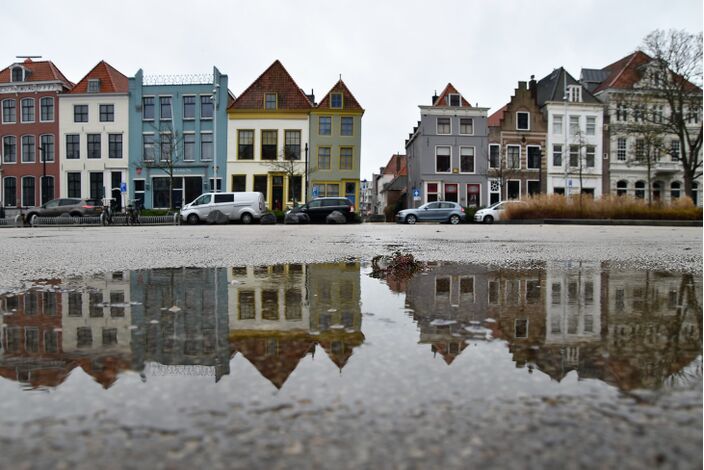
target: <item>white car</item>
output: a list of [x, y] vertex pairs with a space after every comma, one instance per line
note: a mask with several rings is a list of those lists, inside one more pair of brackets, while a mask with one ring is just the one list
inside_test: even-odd
[[509, 205], [516, 204], [525, 204], [523, 201], [508, 200], [497, 203], [487, 208], [478, 210], [473, 217], [476, 222], [492, 223], [495, 221], [502, 219], [503, 212]]

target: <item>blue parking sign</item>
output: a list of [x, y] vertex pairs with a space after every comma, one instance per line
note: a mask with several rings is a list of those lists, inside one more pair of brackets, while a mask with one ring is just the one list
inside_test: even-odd
[[121, 182], [120, 187], [120, 192], [122, 193], [126, 193], [127, 191], [127, 186], [125, 182]]

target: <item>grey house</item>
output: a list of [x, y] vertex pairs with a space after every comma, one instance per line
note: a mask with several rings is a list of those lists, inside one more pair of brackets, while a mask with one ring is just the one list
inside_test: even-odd
[[487, 108], [474, 107], [449, 83], [439, 96], [433, 96], [433, 106], [420, 105], [421, 119], [406, 141], [406, 152], [408, 160], [408, 207], [417, 207], [424, 203], [438, 200], [453, 201], [469, 207], [480, 207], [488, 204], [487, 171], [488, 153], [488, 141]]

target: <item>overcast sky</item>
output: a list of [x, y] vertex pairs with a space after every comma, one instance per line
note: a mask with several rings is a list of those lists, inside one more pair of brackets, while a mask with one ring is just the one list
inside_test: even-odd
[[19, 55], [40, 55], [54, 62], [70, 81], [78, 82], [99, 60], [105, 60], [130, 77], [141, 67], [146, 75], [209, 73], [214, 65], [229, 76], [229, 90], [237, 96], [275, 60], [279, 58], [301, 88], [321, 98], [341, 76], [366, 111], [363, 119], [361, 179], [368, 178], [396, 152], [404, 152], [404, 141], [419, 117], [418, 105], [429, 105], [432, 94], [451, 82], [473, 104], [496, 110], [508, 101], [518, 80], [540, 79], [561, 65], [578, 79], [581, 67], [601, 68], [634, 51], [650, 30], [676, 28], [696, 32], [702, 31], [702, 0], [552, 0], [392, 1], [313, 1], [269, 0], [240, 1], [122, 0], [104, 8], [99, 0], [77, 1], [2, 1], [3, 40], [0, 44], [5, 67]]

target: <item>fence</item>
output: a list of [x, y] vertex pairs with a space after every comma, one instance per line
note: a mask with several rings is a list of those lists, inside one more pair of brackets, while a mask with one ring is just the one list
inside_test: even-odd
[[[34, 227], [53, 226], [98, 226], [102, 225], [101, 218], [97, 216], [89, 217], [67, 217], [63, 216], [57, 217], [34, 217], [30, 224], [24, 224], [19, 216], [12, 218], [0, 218], [0, 227], [17, 227], [30, 226]], [[174, 215], [154, 216], [139, 216], [139, 225], [160, 225], [179, 224], [179, 214]], [[127, 217], [124, 215], [114, 215], [112, 225], [127, 225]]]

